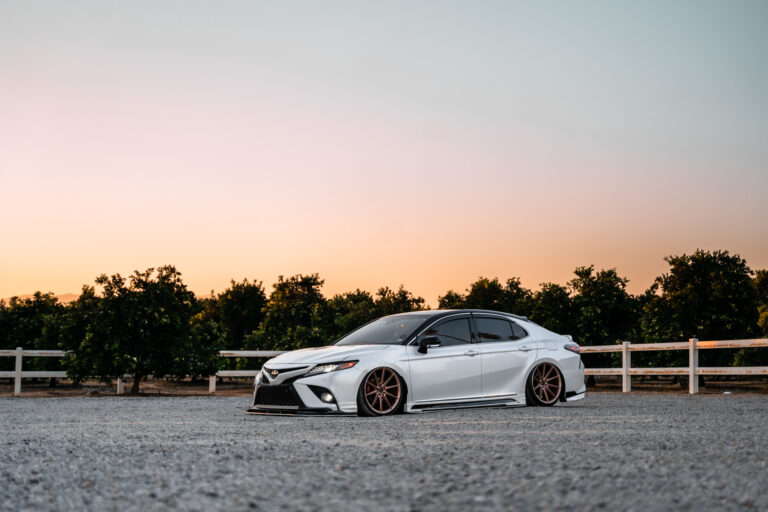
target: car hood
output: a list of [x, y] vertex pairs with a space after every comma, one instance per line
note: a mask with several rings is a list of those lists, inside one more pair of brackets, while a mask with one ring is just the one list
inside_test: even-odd
[[282, 364], [308, 364], [334, 362], [352, 359], [358, 356], [372, 352], [385, 350], [392, 345], [347, 345], [345, 346], [333, 346], [309, 348], [292, 351], [280, 355], [266, 362], [265, 366], [275, 367]]

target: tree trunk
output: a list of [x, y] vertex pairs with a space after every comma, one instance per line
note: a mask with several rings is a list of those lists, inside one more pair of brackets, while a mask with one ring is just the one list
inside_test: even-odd
[[139, 374], [135, 373], [133, 377], [133, 383], [131, 388], [130, 393], [134, 395], [139, 394], [139, 388], [141, 377]]

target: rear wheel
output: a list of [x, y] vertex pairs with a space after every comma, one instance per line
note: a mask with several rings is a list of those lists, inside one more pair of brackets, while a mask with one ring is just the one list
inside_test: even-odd
[[382, 416], [396, 413], [402, 406], [404, 395], [404, 387], [398, 374], [390, 368], [380, 367], [369, 372], [363, 380], [359, 388], [357, 401], [358, 405], [358, 414], [366, 416]]
[[559, 399], [563, 392], [564, 386], [564, 381], [560, 372], [554, 364], [550, 363], [543, 363], [534, 368], [529, 377], [526, 387], [526, 401], [528, 405], [549, 406], [554, 405]]

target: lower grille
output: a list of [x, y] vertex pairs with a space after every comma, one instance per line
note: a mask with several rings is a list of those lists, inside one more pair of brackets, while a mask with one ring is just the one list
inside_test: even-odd
[[303, 405], [296, 393], [292, 385], [279, 385], [265, 386], [261, 385], [257, 390], [254, 402], [254, 407], [264, 406], [283, 407], [299, 407]]

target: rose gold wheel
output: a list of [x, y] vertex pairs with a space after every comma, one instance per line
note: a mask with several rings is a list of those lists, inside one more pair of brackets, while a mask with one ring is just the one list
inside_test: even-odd
[[537, 402], [541, 405], [553, 405], [559, 398], [561, 394], [563, 386], [562, 378], [557, 368], [552, 363], [543, 363], [535, 368], [530, 377], [530, 384], [532, 393]]
[[363, 385], [363, 398], [366, 404], [375, 415], [384, 415], [392, 412], [400, 406], [402, 394], [402, 386], [398, 376], [391, 368], [376, 368], [368, 374]]

